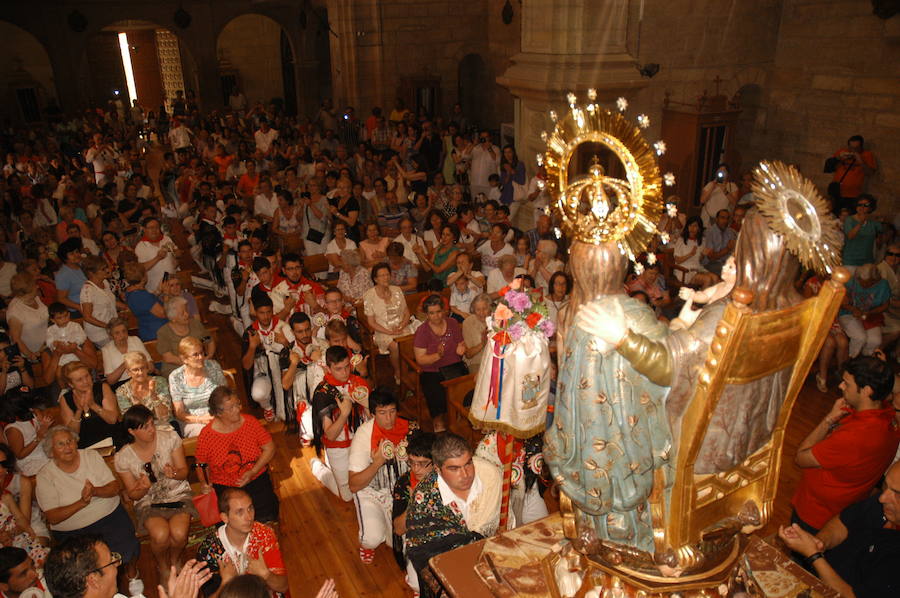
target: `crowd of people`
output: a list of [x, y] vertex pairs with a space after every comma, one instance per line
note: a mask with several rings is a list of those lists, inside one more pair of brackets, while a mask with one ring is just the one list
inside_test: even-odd
[[[512, 145], [497, 146], [491, 131], [474, 127], [458, 104], [447, 118], [408, 111], [400, 101], [388, 115], [378, 107], [363, 121], [349, 107], [338, 113], [327, 100], [313, 118], [293, 117], [261, 104], [201, 112], [192, 97], [177, 97], [169, 114], [90, 110], [62, 123], [2, 132], [0, 286], [5, 330], [0, 336], [4, 472], [17, 485], [0, 501], [5, 548], [0, 551], [0, 584], [43, 583], [30, 567], [46, 565], [46, 582], [55, 596], [106, 596], [110, 573], [121, 563], [128, 579], [138, 577], [136, 532], [146, 536], [164, 588], [224, 593], [249, 573], [262, 580], [265, 592], [284, 593], [288, 583], [275, 532], [280, 506], [267, 470], [276, 448], [263, 422], [282, 420], [316, 451], [312, 472], [336, 497], [357, 504], [360, 560], [371, 564], [381, 543], [392, 546], [413, 590], [429, 595], [419, 578], [430, 556], [496, 531], [499, 518], [499, 463], [492, 435], [475, 448], [447, 431], [445, 381], [450, 372], [478, 372], [488, 340], [486, 320], [504, 289], [513, 284], [541, 290], [552, 321], [565, 311], [572, 288], [565, 243], [548, 214], [542, 167], [531, 178]], [[900, 337], [900, 242], [894, 242], [894, 226], [875, 216], [875, 199], [856, 188], [851, 157], [864, 163], [864, 177], [874, 171], [875, 161], [852, 138], [846, 151], [838, 152], [845, 264], [854, 271], [847, 301], [822, 350], [815, 382], [827, 392], [829, 372], [845, 372]], [[622, 282], [629, 294], [647, 303], [661, 320], [673, 319], [680, 306], [678, 287], [703, 289], [718, 283], [753, 198], [747, 175], [736, 185], [724, 164], [702, 192], [699, 217], [664, 214], [649, 257]], [[223, 526], [204, 540], [197, 555], [208, 567], [181, 566], [194, 510], [185, 438], [196, 438], [197, 476], [204, 492], [216, 490]], [[399, 416], [400, 339], [410, 337], [433, 434]], [[515, 520], [525, 524], [546, 514], [539, 468], [528, 469], [541, 444], [535, 438], [519, 447], [518, 460], [525, 468]], [[826, 511], [804, 514], [811, 499], [800, 499], [797, 519], [814, 531], [862, 495], [849, 492]], [[801, 467], [824, 467], [814, 437], [802, 450]], [[240, 340], [240, 355], [221, 355], [220, 335], [235, 333]], [[879, 387], [868, 403], [842, 402], [861, 413], [890, 398]], [[202, 309], [211, 295], [208, 311], [222, 315], [230, 325], [212, 331]], [[809, 274], [796, 283], [809, 296], [825, 281]], [[110, 445], [118, 452], [108, 465], [93, 448]], [[879, 477], [874, 464], [860, 487], [872, 488]], [[241, 407], [260, 410], [263, 424]], [[842, 421], [835, 410], [828, 425]], [[380, 355], [388, 368], [375, 368]]]

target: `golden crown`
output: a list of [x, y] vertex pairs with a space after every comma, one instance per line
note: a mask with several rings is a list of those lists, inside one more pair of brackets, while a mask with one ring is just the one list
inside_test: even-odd
[[[637, 126], [628, 121], [622, 113], [627, 109], [627, 102], [619, 97], [616, 113], [594, 103], [596, 92], [588, 90], [589, 102], [586, 106], [577, 106], [574, 94], [568, 94], [569, 112], [561, 119], [551, 110], [550, 117], [555, 124], [552, 133], [543, 133], [542, 138], [546, 144], [545, 154], [538, 156], [538, 162], [546, 167], [548, 192], [556, 199], [551, 206], [558, 216], [562, 231], [571, 238], [593, 244], [615, 241], [621, 252], [633, 260], [644, 251], [654, 235], [658, 234], [657, 225], [663, 210], [662, 185], [674, 185], [674, 176], [670, 174], [661, 177], [655, 156], [665, 152], [665, 144], [659, 140], [651, 148], [639, 129], [649, 127], [649, 119], [644, 115], [637, 116]], [[625, 178], [615, 178], [607, 174], [595, 156], [586, 176], [569, 181], [570, 161], [580, 146], [587, 143], [596, 143], [608, 149], [623, 165]], [[675, 206], [668, 206], [671, 214]]]

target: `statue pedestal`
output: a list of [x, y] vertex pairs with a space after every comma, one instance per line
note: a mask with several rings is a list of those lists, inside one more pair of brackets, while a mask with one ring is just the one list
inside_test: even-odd
[[[738, 544], [735, 559], [718, 571], [690, 578], [674, 579], [661, 583], [636, 578], [623, 569], [601, 565], [576, 554], [579, 560], [578, 572], [583, 574], [581, 586], [571, 597], [576, 598], [595, 596], [602, 598], [710, 598], [741, 595], [753, 597], [811, 595], [826, 598], [839, 598], [839, 594], [803, 569], [777, 548], [757, 536], [749, 536]], [[562, 523], [558, 513], [512, 531], [456, 549], [433, 558], [430, 563], [434, 576], [449, 596], [456, 598], [502, 598], [515, 596], [529, 598], [565, 598], [558, 586], [555, 572], [560, 559], [560, 551], [568, 542], [562, 539]]]

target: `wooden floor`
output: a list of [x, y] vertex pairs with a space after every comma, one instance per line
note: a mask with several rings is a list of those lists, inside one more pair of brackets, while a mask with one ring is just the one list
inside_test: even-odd
[[[404, 583], [404, 574], [397, 565], [390, 549], [384, 546], [378, 548], [373, 565], [363, 565], [358, 557], [357, 527], [353, 504], [343, 502], [318, 483], [310, 470], [310, 460], [314, 455], [313, 449], [300, 447], [296, 437], [287, 433], [276, 433], [274, 437], [277, 449], [271, 468], [276, 491], [281, 500], [281, 546], [287, 567], [292, 598], [312, 598], [324, 580], [333, 576], [342, 597], [376, 597], [393, 598], [412, 595]], [[779, 492], [773, 517], [764, 533], [770, 533], [789, 519], [791, 498], [799, 478], [799, 471], [791, 462], [797, 446], [827, 412], [838, 394], [824, 395], [808, 382], [798, 399], [788, 425]], [[226, 317], [210, 313], [209, 323], [218, 327], [219, 357], [223, 367], [239, 369], [240, 343]], [[152, 598], [156, 595], [155, 574], [149, 549], [144, 546], [140, 563], [147, 587], [146, 594]], [[239, 386], [243, 391], [243, 382], [239, 380]]]

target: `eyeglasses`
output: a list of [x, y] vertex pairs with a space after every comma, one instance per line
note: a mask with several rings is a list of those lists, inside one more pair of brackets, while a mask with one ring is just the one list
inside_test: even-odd
[[871, 204], [867, 203], [860, 203], [856, 205], [859, 209], [859, 207], [871, 208], [872, 206]]
[[886, 255], [892, 257], [900, 257], [900, 252], [892, 252], [888, 251], [887, 253], [886, 251]]
[[416, 469], [421, 470], [429, 467], [433, 464], [431, 460], [417, 460], [409, 459], [408, 463], [411, 469]]
[[89, 571], [88, 570], [88, 574], [101, 571], [105, 568], [111, 566], [117, 566], [123, 562], [123, 558], [122, 555], [116, 552], [110, 552], [110, 562], [106, 564], [96, 568]]
[[153, 470], [152, 465], [149, 461], [143, 464], [143, 468], [148, 477], [151, 484], [157, 483], [157, 478]]

